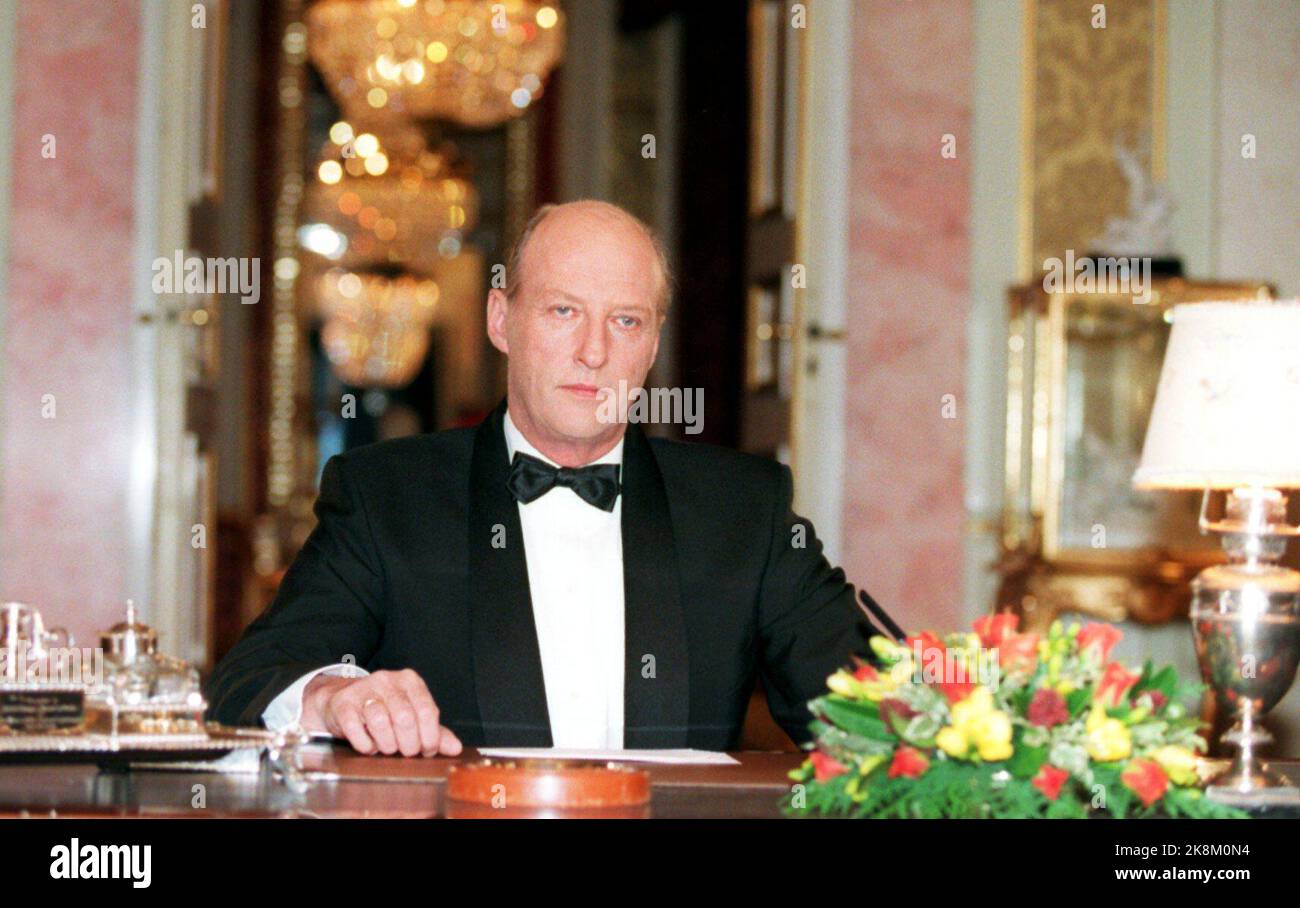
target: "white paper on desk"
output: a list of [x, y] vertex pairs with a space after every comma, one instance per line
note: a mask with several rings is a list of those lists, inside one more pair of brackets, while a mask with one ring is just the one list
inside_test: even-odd
[[737, 765], [739, 761], [725, 753], [688, 749], [646, 749], [634, 750], [555, 748], [479, 748], [478, 753], [484, 756], [511, 759], [566, 759], [602, 762], [638, 762], [677, 765]]
[[209, 772], [236, 774], [255, 774], [261, 772], [261, 750], [256, 747], [236, 749], [220, 757], [206, 760], [157, 762], [131, 762], [132, 769], [142, 769], [164, 771]]

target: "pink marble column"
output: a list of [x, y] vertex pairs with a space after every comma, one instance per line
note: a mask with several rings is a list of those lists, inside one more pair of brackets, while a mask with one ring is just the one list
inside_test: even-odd
[[[3, 385], [0, 404], [0, 596], [37, 603], [52, 623], [67, 625], [82, 642], [117, 619], [125, 596], [127, 567], [126, 528], [130, 417], [130, 352], [134, 163], [140, 33], [138, 3], [133, 0], [25, 0], [18, 8], [14, 116], [6, 137], [13, 163], [7, 313], [3, 334]], [[53, 137], [55, 157], [42, 156], [48, 137]]]
[[[971, 5], [945, 0], [875, 0], [855, 6], [852, 94], [851, 204], [846, 423], [845, 568], [909, 629], [955, 630], [962, 619], [964, 393], [968, 294], [971, 129], [974, 55]], [[945, 134], [955, 138], [956, 158], [942, 157]], [[944, 395], [953, 395], [956, 418], [944, 418]]]

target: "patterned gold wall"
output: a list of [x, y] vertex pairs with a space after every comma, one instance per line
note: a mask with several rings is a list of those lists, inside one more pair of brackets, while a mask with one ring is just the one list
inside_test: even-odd
[[[1076, 0], [1026, 0], [1025, 158], [1023, 172], [1026, 176], [1022, 210], [1022, 265], [1029, 274], [1037, 273], [1046, 257], [1063, 256], [1067, 248], [1084, 255], [1111, 216], [1126, 212], [1128, 186], [1114, 157], [1117, 138], [1134, 150], [1142, 149], [1147, 167], [1157, 178], [1163, 175], [1165, 0], [1109, 0], [1103, 4]], [[1105, 6], [1105, 27], [1096, 27], [1098, 6]]]

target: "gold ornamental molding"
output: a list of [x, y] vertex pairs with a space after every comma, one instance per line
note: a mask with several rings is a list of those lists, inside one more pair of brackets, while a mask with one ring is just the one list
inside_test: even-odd
[[1022, 95], [1021, 274], [1026, 277], [1039, 273], [1045, 258], [1062, 256], [1068, 248], [1085, 255], [1091, 241], [1104, 231], [1108, 218], [1126, 213], [1127, 186], [1114, 152], [1118, 143], [1136, 152], [1154, 178], [1163, 179], [1165, 166], [1167, 0], [1108, 0], [1102, 4], [1080, 0], [1025, 0], [1024, 44], [1025, 78]]
[[[271, 297], [271, 348], [269, 368], [269, 413], [266, 485], [268, 502], [273, 509], [286, 509], [297, 489], [304, 462], [298, 449], [295, 428], [301, 417], [297, 405], [301, 385], [305, 374], [297, 302], [297, 289], [300, 266], [297, 233], [298, 211], [304, 192], [303, 162], [306, 127], [305, 97], [307, 88], [307, 30], [303, 20], [303, 0], [285, 0], [281, 5], [282, 27], [276, 73], [280, 124], [276, 147], [276, 195], [273, 217], [274, 279]], [[314, 466], [307, 457], [307, 468]]]

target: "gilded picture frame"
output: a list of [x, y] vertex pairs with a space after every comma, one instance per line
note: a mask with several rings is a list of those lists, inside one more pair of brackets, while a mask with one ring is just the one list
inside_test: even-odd
[[1168, 334], [1168, 314], [1175, 305], [1200, 301], [1272, 299], [1272, 288], [1262, 283], [1215, 283], [1154, 278], [1148, 302], [1136, 302], [1131, 294], [1046, 291], [1041, 282], [1009, 289], [1009, 313], [1004, 494], [999, 571], [1003, 577], [995, 606], [1021, 614], [1027, 628], [1044, 629], [1061, 612], [1076, 612], [1112, 621], [1131, 620], [1158, 625], [1186, 612], [1191, 576], [1222, 557], [1217, 541], [1196, 530], [1199, 493], [1157, 493], [1132, 490], [1130, 479], [1143, 441]]

